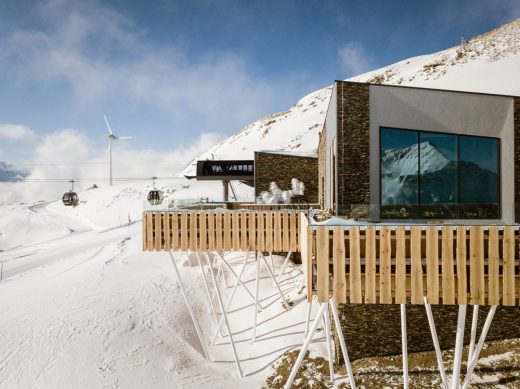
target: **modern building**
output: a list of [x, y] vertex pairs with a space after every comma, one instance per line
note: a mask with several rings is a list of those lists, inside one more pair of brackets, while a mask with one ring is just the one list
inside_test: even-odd
[[454, 222], [471, 219], [473, 223], [510, 224], [520, 219], [520, 213], [514, 209], [520, 202], [520, 97], [340, 81], [335, 81], [324, 127], [319, 144], [320, 203], [336, 215], [371, 221], [445, 221]]

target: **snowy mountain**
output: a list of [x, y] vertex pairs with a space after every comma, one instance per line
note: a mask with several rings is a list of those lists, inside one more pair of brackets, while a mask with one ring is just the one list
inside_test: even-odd
[[382, 186], [385, 190], [382, 191], [382, 204], [407, 204], [416, 202], [417, 193], [415, 189], [417, 181], [419, 154], [421, 162], [421, 175], [431, 174], [448, 169], [453, 169], [453, 162], [429, 141], [425, 141], [420, 143], [419, 147], [415, 144], [411, 146], [398, 149], [390, 149], [386, 150], [381, 157], [382, 162], [381, 166]]
[[[520, 18], [492, 31], [473, 38], [454, 47], [435, 53], [411, 58], [349, 79], [353, 81], [381, 84], [400, 85], [511, 95], [520, 95]], [[253, 123], [201, 154], [181, 172], [181, 176], [194, 174], [195, 160], [210, 159], [252, 159], [254, 150], [292, 150], [316, 155], [318, 134], [322, 129], [332, 88], [328, 86], [304, 97], [287, 111], [267, 116]]]

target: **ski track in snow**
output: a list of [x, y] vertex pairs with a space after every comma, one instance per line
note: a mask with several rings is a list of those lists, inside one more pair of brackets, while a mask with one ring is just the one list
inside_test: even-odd
[[[214, 388], [259, 387], [270, 371], [272, 364], [286, 351], [301, 344], [303, 337], [304, 297], [296, 288], [302, 272], [297, 265], [289, 265], [281, 285], [284, 294], [296, 304], [290, 311], [286, 312], [264, 268], [261, 280], [261, 303], [264, 308], [259, 314], [257, 340], [253, 346], [250, 341], [253, 303], [242, 289], [238, 289], [229, 316], [246, 379], [238, 379], [228, 338], [218, 339], [215, 345], [209, 348], [213, 363], [205, 360], [166, 253], [145, 253], [141, 251], [141, 223], [133, 222], [126, 226], [93, 227], [85, 217], [57, 211], [54, 203], [44, 203], [26, 208], [52, 221], [52, 225], [64, 225], [75, 231], [62, 236], [52, 236], [47, 240], [32, 235], [20, 246], [0, 253], [0, 261], [4, 261], [3, 277], [0, 286], [0, 388], [94, 388], [124, 388], [161, 387], [194, 388], [210, 383]], [[188, 295], [206, 338], [212, 338], [215, 326], [203, 293], [200, 267], [190, 267], [197, 262], [183, 254], [175, 254]], [[246, 268], [244, 283], [254, 291], [254, 264]], [[234, 276], [227, 274], [228, 289], [223, 290], [223, 296], [230, 296]], [[225, 254], [231, 262], [237, 259], [237, 253]], [[279, 269], [284, 258], [274, 257]], [[242, 265], [232, 264], [237, 273]], [[27, 221], [21, 217], [21, 225]]]

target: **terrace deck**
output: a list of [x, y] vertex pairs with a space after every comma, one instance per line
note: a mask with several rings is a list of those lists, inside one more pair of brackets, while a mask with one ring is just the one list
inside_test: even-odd
[[430, 304], [518, 305], [520, 295], [520, 238], [518, 226], [374, 226], [309, 226], [306, 214], [296, 210], [249, 210], [225, 211], [183, 211], [143, 212], [143, 250], [148, 251], [230, 251], [301, 252], [308, 300], [316, 295], [318, 302], [326, 302], [332, 296], [337, 303], [373, 304], [423, 304], [425, 296]]

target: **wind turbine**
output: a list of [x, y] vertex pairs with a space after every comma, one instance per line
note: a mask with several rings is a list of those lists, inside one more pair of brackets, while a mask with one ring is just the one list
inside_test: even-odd
[[108, 138], [108, 145], [110, 160], [110, 186], [112, 186], [112, 141], [117, 140], [133, 139], [131, 138], [133, 137], [121, 137], [114, 135], [112, 131], [106, 116], [105, 114], [104, 117], [107, 127], [109, 133]]

